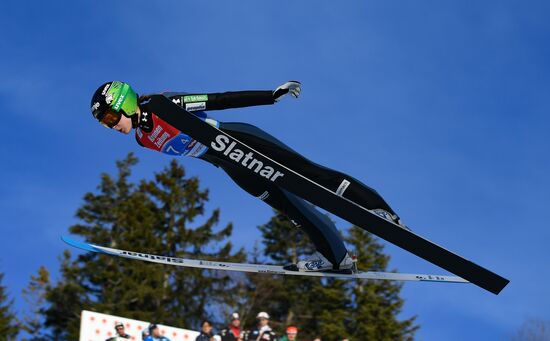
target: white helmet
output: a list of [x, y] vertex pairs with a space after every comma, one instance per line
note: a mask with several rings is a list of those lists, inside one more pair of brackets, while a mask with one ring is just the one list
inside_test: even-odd
[[258, 319], [263, 319], [261, 318], [269, 319], [270, 317], [268, 313], [264, 312], [260, 312], [256, 317]]

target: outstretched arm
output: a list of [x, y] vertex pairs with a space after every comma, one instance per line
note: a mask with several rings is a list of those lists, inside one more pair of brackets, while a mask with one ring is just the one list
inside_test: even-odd
[[219, 110], [252, 106], [273, 104], [289, 93], [296, 98], [299, 96], [301, 89], [301, 83], [294, 81], [290, 81], [278, 87], [274, 90], [258, 91], [242, 91], [204, 94], [194, 93], [177, 93], [169, 92], [163, 94], [174, 102], [189, 111], [196, 111]]

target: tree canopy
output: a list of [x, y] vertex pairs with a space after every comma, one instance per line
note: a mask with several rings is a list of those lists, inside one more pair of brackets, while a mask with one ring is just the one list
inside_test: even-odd
[[2, 338], [11, 339], [15, 339], [19, 332], [20, 328], [15, 317], [15, 315], [12, 310], [13, 301], [8, 297], [8, 293], [6, 291], [6, 287], [2, 283], [4, 278], [4, 274], [0, 272], [0, 335], [2, 335]]

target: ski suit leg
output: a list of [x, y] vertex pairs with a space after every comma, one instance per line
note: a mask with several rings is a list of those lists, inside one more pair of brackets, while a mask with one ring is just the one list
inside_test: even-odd
[[[255, 126], [244, 123], [225, 122], [227, 123], [221, 123], [220, 128], [224, 131], [267, 156], [288, 166], [294, 170], [327, 188], [335, 192], [342, 186], [343, 190], [341, 195], [346, 198], [368, 209], [384, 209], [392, 214], [397, 215], [394, 211], [376, 191], [358, 180], [350, 176], [315, 163], [307, 159], [274, 137]], [[343, 188], [347, 182], [349, 182], [346, 188]]]
[[253, 196], [258, 197], [272, 207], [287, 216], [297, 227], [301, 227], [313, 243], [316, 249], [336, 267], [346, 256], [347, 251], [340, 234], [335, 225], [329, 218], [318, 211], [315, 207], [304, 200], [289, 192], [269, 182], [258, 179], [249, 175], [248, 171], [239, 166], [210, 154], [207, 152], [202, 158], [222, 168], [232, 179], [239, 186]]

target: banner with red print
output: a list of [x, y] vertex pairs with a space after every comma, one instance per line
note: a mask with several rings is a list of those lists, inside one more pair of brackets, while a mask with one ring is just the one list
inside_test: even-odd
[[[104, 314], [83, 310], [81, 314], [80, 341], [104, 341], [109, 338], [116, 337], [115, 325], [122, 323], [125, 328], [124, 332], [130, 336], [129, 340], [142, 341], [142, 332], [149, 327], [150, 322], [137, 320], [111, 315]], [[159, 329], [162, 335], [173, 341], [194, 341], [200, 332], [158, 324]], [[156, 323], [158, 321], [151, 321]]]

